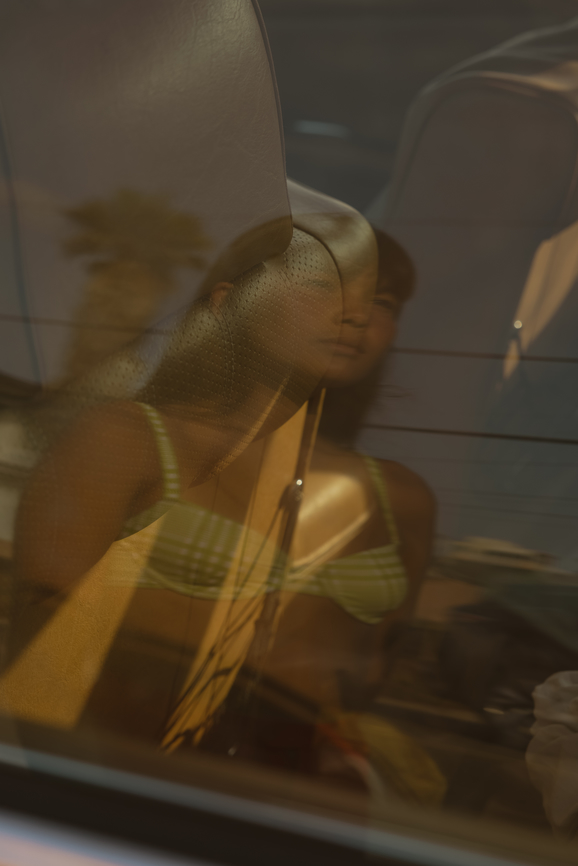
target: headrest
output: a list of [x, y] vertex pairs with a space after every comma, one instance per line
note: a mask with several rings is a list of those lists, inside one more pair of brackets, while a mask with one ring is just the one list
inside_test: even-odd
[[[0, 28], [0, 82], [3, 106], [3, 127], [0, 133], [0, 203], [3, 268], [0, 301], [0, 373], [30, 382], [51, 383], [63, 376], [71, 323], [91, 329], [117, 329], [117, 347], [194, 300], [213, 264], [226, 258], [238, 273], [287, 248], [292, 234], [285, 182], [283, 147], [276, 91], [267, 45], [258, 11], [249, 0], [103, 0], [89, 4], [63, 0], [57, 4], [9, 4]], [[140, 320], [117, 306], [111, 323], [106, 286], [94, 286], [102, 265], [115, 265], [116, 293], [130, 296], [139, 277], [144, 290]], [[92, 280], [92, 301], [87, 300]]]
[[578, 136], [575, 119], [578, 102], [578, 19], [564, 26], [525, 34], [455, 67], [434, 80], [416, 97], [406, 120], [384, 215], [395, 219], [429, 221], [453, 220], [488, 225], [510, 225], [524, 221], [528, 229], [538, 228], [544, 237], [578, 218], [578, 199], [574, 174]]
[[[513, 490], [542, 497], [550, 482], [545, 474], [525, 475], [519, 469], [544, 459], [539, 437], [555, 435], [570, 441], [576, 434], [576, 422], [563, 395], [577, 392], [570, 364], [520, 364], [517, 389], [504, 379], [505, 359], [526, 354], [514, 327], [524, 295], [535, 314], [555, 310], [555, 292], [546, 292], [558, 276], [568, 291], [572, 284], [571, 224], [578, 218], [576, 164], [578, 157], [578, 19], [562, 27], [528, 33], [449, 70], [426, 87], [414, 100], [403, 130], [391, 184], [371, 218], [404, 246], [416, 264], [419, 288], [401, 319], [394, 365], [395, 385], [415, 399], [389, 402], [386, 424], [404, 433], [388, 432], [388, 448], [405, 462], [415, 460], [420, 472], [430, 462], [430, 481], [435, 489], [447, 467], [456, 466], [451, 486], [455, 491], [446, 507], [442, 504], [439, 531], [448, 536], [509, 534], [510, 540], [530, 544], [524, 525], [549, 550], [549, 522], [543, 516], [503, 527]], [[531, 352], [549, 358], [564, 355], [565, 334], [560, 327]], [[554, 248], [543, 243], [561, 235], [567, 257], [556, 262]], [[560, 477], [553, 476], [552, 492], [560, 497]], [[479, 431], [483, 437], [457, 436], [460, 431]], [[564, 309], [569, 329], [574, 318]], [[495, 498], [501, 486], [506, 500]]]
[[440, 349], [497, 352], [506, 350], [517, 305], [539, 244], [578, 218], [578, 191], [575, 168], [578, 151], [576, 113], [578, 106], [578, 23], [525, 35], [448, 71], [425, 88], [414, 101], [406, 121], [385, 206], [371, 213], [372, 221], [399, 240], [415, 261], [419, 282], [418, 294], [402, 320], [400, 344]]
[[377, 245], [373, 231], [369, 223], [358, 211], [346, 204], [289, 179], [287, 183], [294, 227], [304, 231], [313, 236], [322, 243], [333, 257], [341, 278], [345, 295], [359, 278], [363, 273], [369, 298], [375, 288], [377, 272]]

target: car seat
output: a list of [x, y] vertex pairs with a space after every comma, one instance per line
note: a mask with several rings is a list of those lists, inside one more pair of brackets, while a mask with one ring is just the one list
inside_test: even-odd
[[525, 34], [452, 69], [432, 82], [416, 97], [404, 126], [391, 184], [371, 208], [371, 220], [401, 242], [415, 262], [419, 290], [402, 316], [391, 380], [404, 396], [371, 418], [377, 429], [365, 431], [364, 443], [377, 449], [382, 426], [388, 427], [388, 455], [410, 463], [438, 490], [441, 507], [440, 532], [453, 537], [468, 535], [499, 537], [566, 556], [571, 548], [568, 519], [542, 519], [543, 512], [572, 515], [567, 503], [551, 498], [576, 487], [577, 478], [563, 480], [553, 465], [568, 459], [568, 444], [578, 440], [578, 417], [575, 412], [576, 366], [567, 360], [575, 356], [573, 233], [578, 215], [577, 164], [578, 151], [578, 22]]

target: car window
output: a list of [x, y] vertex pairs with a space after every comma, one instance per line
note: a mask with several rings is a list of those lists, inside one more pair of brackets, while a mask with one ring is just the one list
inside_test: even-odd
[[578, 606], [576, 370], [578, 2], [469, 3], [328, 0], [140, 3], [127, 0], [79, 5], [65, 0], [58, 4], [6, 5], [0, 58], [3, 281], [0, 298], [0, 590], [1, 615], [0, 756], [7, 783], [0, 807], [211, 863], [376, 858], [387, 862], [568, 862], [578, 826]]

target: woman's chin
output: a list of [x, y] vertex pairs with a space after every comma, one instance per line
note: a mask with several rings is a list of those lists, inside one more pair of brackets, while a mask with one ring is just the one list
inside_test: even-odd
[[324, 374], [321, 381], [321, 385], [328, 388], [341, 387], [345, 387], [354, 384], [364, 377], [365, 371], [360, 372], [356, 369], [356, 365], [352, 364], [350, 359], [346, 358], [334, 357]]

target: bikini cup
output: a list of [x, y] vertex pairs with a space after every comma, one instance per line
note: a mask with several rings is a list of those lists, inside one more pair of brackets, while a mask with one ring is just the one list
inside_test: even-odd
[[[163, 500], [125, 523], [121, 537], [132, 534], [164, 514], [165, 519], [139, 583], [141, 587], [166, 588], [194, 597], [215, 599], [222, 598], [221, 589], [243, 528], [240, 524], [192, 503], [181, 501], [178, 464], [169, 436], [158, 411], [147, 404], [139, 404], [146, 414], [156, 439], [164, 480]], [[329, 598], [358, 620], [371, 624], [379, 623], [387, 612], [398, 609], [407, 593], [408, 581], [404, 566], [399, 556], [399, 536], [382, 472], [374, 458], [363, 456], [377, 495], [391, 540], [389, 544], [327, 562], [311, 573], [290, 567], [286, 575], [280, 570], [272, 574], [268, 586], [269, 592], [279, 588], [304, 594]], [[250, 579], [239, 590], [235, 597], [246, 598], [264, 590], [252, 587]]]

